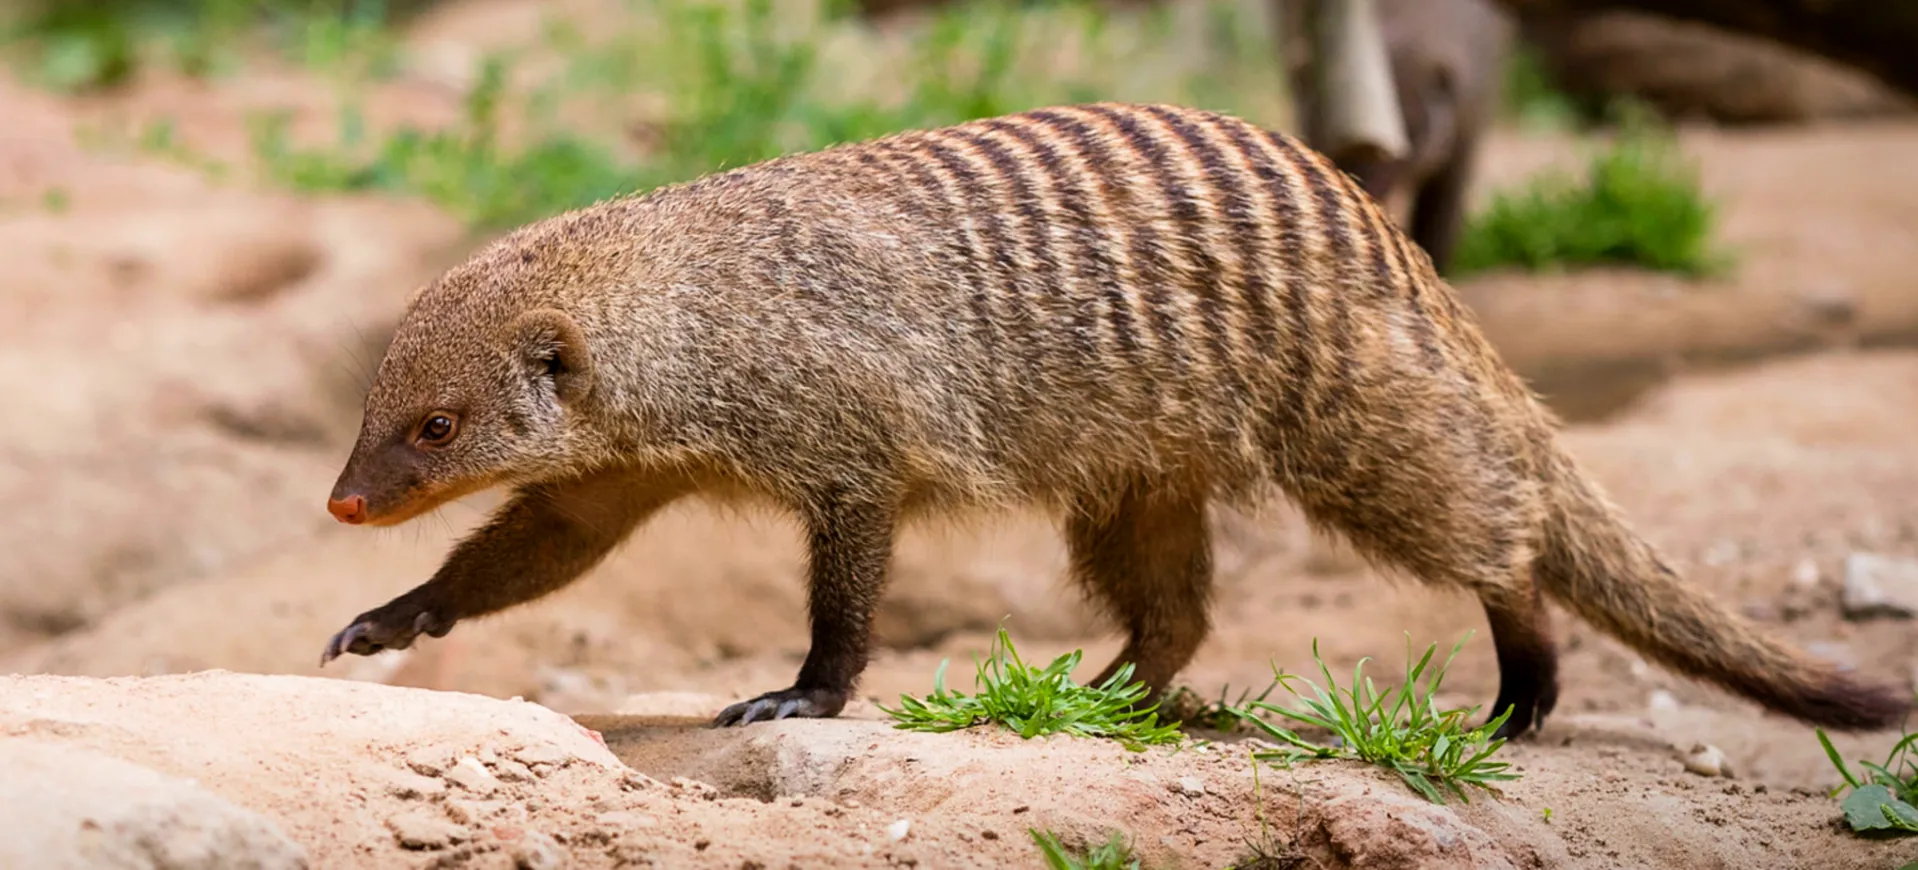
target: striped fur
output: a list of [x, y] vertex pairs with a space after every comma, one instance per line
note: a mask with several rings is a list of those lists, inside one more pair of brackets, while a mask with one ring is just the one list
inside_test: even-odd
[[[1894, 722], [1905, 701], [1768, 639], [1674, 576], [1554, 444], [1552, 418], [1498, 358], [1428, 259], [1345, 174], [1291, 138], [1218, 114], [1164, 106], [1099, 104], [1045, 109], [781, 158], [550, 219], [515, 231], [422, 290], [398, 329], [369, 394], [361, 437], [333, 493], [379, 524], [402, 521], [459, 494], [510, 483], [516, 496], [424, 585], [357, 619], [328, 646], [327, 657], [396, 647], [567, 585], [660, 507], [695, 491], [757, 496], [791, 508], [809, 528], [812, 649], [793, 687], [729, 707], [719, 721], [837, 714], [867, 661], [869, 630], [897, 523], [914, 515], [1038, 503], [1060, 513], [1076, 576], [1128, 633], [1120, 659], [1162, 690], [1206, 637], [1212, 584], [1206, 506], [1283, 494], [1378, 562], [1483, 600], [1500, 660], [1507, 733], [1523, 733], [1552, 709], [1558, 682], [1540, 590], [1659, 661], [1820, 725], [1873, 728]], [[420, 442], [421, 422], [437, 414], [457, 418], [459, 436], [437, 446]]]

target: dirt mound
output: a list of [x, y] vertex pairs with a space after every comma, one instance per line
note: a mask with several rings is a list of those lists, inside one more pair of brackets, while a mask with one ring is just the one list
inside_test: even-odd
[[1631, 10], [1610, 10], [1559, 16], [1527, 23], [1526, 34], [1536, 45], [1557, 86], [1595, 101], [1614, 95], [1636, 95], [1672, 118], [1701, 117], [1724, 123], [1784, 123], [1911, 114], [1918, 103], [1862, 71], [1773, 42], [1704, 25]]
[[[1098, 842], [1122, 830], [1148, 861], [1219, 867], [1248, 855], [1247, 839], [1320, 867], [1771, 866], [1883, 867], [1899, 846], [1866, 842], [1806, 821], [1836, 813], [1822, 797], [1776, 793], [1684, 773], [1675, 759], [1620, 749], [1615, 737], [1577, 725], [1563, 733], [1566, 746], [1518, 746], [1511, 751], [1527, 777], [1496, 796], [1445, 806], [1425, 803], [1388, 775], [1345, 762], [1263, 773], [1256, 788], [1245, 744], [1224, 743], [1132, 753], [1103, 740], [1025, 739], [991, 730], [942, 735], [904, 733], [860, 716], [713, 730], [703, 723], [723, 698], [686, 696], [634, 697], [628, 710], [700, 711], [696, 719], [651, 713], [569, 719], [533, 703], [332, 680], [204, 672], [177, 676], [114, 679], [15, 677], [0, 680], [0, 750], [21, 756], [0, 802], [12, 820], [48, 820], [1, 848], [28, 849], [32, 866], [101, 866], [101, 844], [137, 844], [136, 860], [114, 866], [196, 867], [216, 853], [222, 866], [673, 867], [807, 866], [965, 868], [1024, 866], [1036, 860], [1026, 829], [1053, 829], [1068, 843]], [[77, 817], [110, 835], [63, 838], [57, 820]]]
[[216, 797], [192, 782], [105, 755], [28, 737], [0, 743], [0, 764], [9, 774], [0, 780], [0, 801], [14, 833], [0, 840], [0, 862], [8, 866], [71, 870], [82, 868], [152, 868], [156, 870], [190, 870], [222, 868], [277, 870], [308, 867], [305, 852], [269, 820]]

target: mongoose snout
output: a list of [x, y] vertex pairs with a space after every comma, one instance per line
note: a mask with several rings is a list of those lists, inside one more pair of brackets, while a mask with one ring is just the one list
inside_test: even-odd
[[341, 523], [352, 525], [357, 525], [365, 522], [365, 499], [359, 495], [351, 495], [345, 498], [329, 498], [327, 505], [328, 511]]

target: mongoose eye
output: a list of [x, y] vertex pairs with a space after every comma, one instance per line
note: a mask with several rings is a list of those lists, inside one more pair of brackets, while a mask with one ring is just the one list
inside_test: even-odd
[[435, 414], [424, 421], [419, 432], [418, 441], [426, 445], [437, 446], [445, 444], [451, 440], [457, 429], [456, 418], [447, 414]]

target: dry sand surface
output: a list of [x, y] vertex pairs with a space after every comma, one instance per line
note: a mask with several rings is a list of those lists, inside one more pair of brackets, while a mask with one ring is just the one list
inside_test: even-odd
[[[1158, 866], [1218, 867], [1242, 856], [1261, 819], [1311, 867], [1894, 867], [1918, 857], [1918, 841], [1867, 842], [1844, 831], [1824, 790], [1837, 780], [1809, 729], [1663, 673], [1561, 612], [1564, 699], [1540, 736], [1506, 750], [1525, 777], [1468, 805], [1429, 806], [1390, 777], [1343, 763], [1264, 773], [1256, 795], [1242, 744], [1134, 754], [1104, 743], [993, 734], [914, 735], [886, 728], [870, 701], [926, 690], [942, 657], [963, 673], [1003, 618], [1029, 659], [1085, 648], [1087, 677], [1118, 649], [1110, 630], [1062, 584], [1063, 551], [1049, 522], [1021, 515], [911, 531], [901, 545], [863, 700], [838, 721], [777, 723], [721, 732], [699, 727], [724, 702], [788, 683], [806, 647], [798, 534], [785, 518], [680, 507], [650, 525], [608, 563], [564, 593], [400, 653], [315, 667], [320, 645], [352, 616], [420, 582], [494, 500], [482, 495], [397, 531], [337, 528], [321, 506], [358, 421], [358, 392], [408, 292], [475, 243], [430, 206], [373, 198], [297, 198], [74, 144], [74, 123], [164, 106], [213, 147], [240, 140], [242, 109], [301, 83], [271, 79], [209, 90], [153, 81], [117, 97], [67, 102], [0, 81], [0, 382], [8, 383], [0, 440], [0, 666], [0, 805], [14, 835], [0, 839], [1, 866], [1036, 867], [1026, 828], [1051, 827], [1076, 844], [1123, 829]], [[1847, 560], [1858, 553], [1918, 561], [1918, 287], [1918, 125], [1907, 123], [1685, 136], [1744, 259], [1732, 277], [1700, 285], [1626, 272], [1482, 279], [1463, 287], [1502, 351], [1576, 420], [1566, 442], [1688, 577], [1781, 635], [1882, 679], [1911, 684], [1918, 641], [1909, 617], [1846, 618], [1839, 605]], [[1313, 638], [1335, 668], [1375, 655], [1388, 675], [1406, 649], [1478, 632], [1447, 683], [1448, 701], [1488, 703], [1497, 681], [1482, 615], [1473, 601], [1380, 577], [1278, 507], [1216, 518], [1220, 604], [1215, 634], [1181, 680], [1207, 696], [1308, 667]], [[1579, 154], [1568, 141], [1506, 137], [1486, 157], [1494, 184]], [[416, 79], [382, 96], [381, 112], [430, 119], [450, 112], [455, 91]], [[1723, 749], [1731, 777], [1687, 773], [1676, 754], [1698, 742]], [[460, 55], [458, 17], [427, 20], [440, 54]], [[1841, 737], [1848, 757], [1882, 754], [1894, 734]], [[53, 185], [70, 192], [64, 213], [35, 205]], [[471, 3], [475, 15], [507, 15], [517, 4]]]

